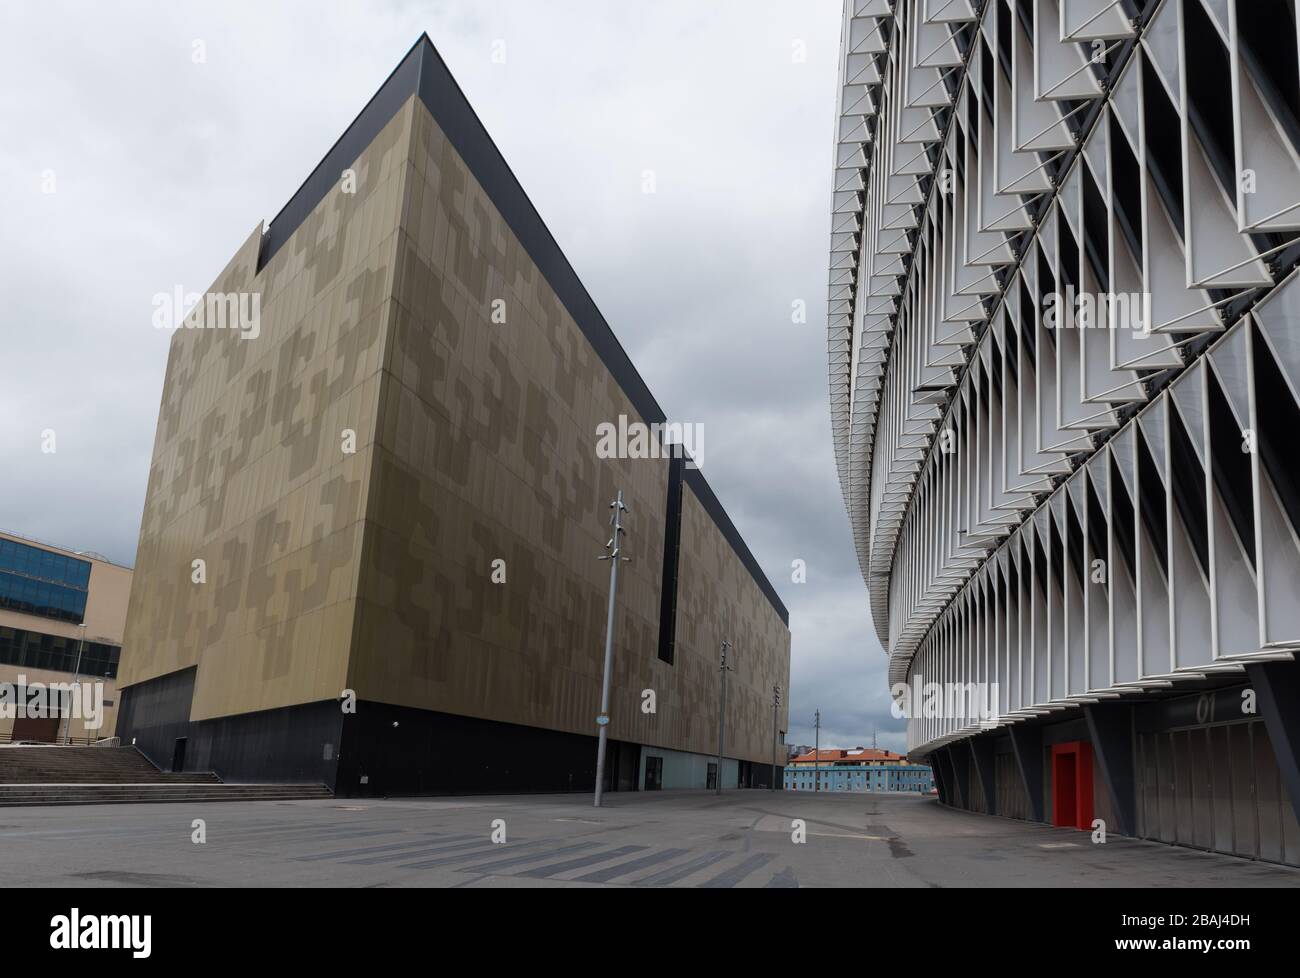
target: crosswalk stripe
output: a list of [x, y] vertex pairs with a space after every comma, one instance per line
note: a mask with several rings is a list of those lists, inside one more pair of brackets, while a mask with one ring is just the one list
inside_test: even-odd
[[442, 843], [435, 845], [426, 844], [427, 848], [362, 858], [342, 860], [345, 864], [364, 865], [375, 865], [388, 862], [394, 862], [426, 855], [435, 855], [453, 851], [479, 847], [493, 844], [479, 835], [468, 841], [452, 844]]
[[586, 882], [605, 882], [638, 869], [664, 862], [688, 852], [686, 849], [668, 849], [653, 853], [622, 863], [596, 870], [591, 873], [575, 878], [575, 881]]
[[[432, 840], [428, 837], [403, 842], [322, 853], [318, 853], [304, 856], [294, 857], [294, 861], [315, 861], [326, 860], [348, 856], [357, 856], [403, 849], [412, 849], [430, 845]], [[477, 837], [469, 835], [454, 835], [440, 838], [438, 842], [452, 842], [465, 840]]]
[[529, 862], [533, 862], [574, 852], [593, 848], [597, 843], [585, 842], [570, 845], [556, 849], [478, 864], [458, 868], [457, 872], [466, 873], [489, 873], [495, 870]]
[[678, 866], [670, 868], [656, 874], [633, 881], [635, 886], [666, 886], [707, 867], [732, 854], [728, 851], [716, 851], [706, 853]]
[[773, 858], [771, 853], [757, 853], [739, 864], [700, 884], [700, 888], [732, 888], [739, 882]]
[[602, 853], [579, 857], [563, 862], [537, 868], [519, 875], [526, 877], [541, 878], [599, 863], [636, 852], [644, 851], [647, 847], [639, 845], [629, 845]]

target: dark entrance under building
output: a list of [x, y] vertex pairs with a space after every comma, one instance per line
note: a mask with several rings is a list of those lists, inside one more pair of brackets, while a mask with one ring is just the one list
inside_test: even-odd
[[184, 771], [185, 760], [188, 738], [176, 738], [173, 753], [171, 771], [179, 773]]
[[646, 759], [645, 790], [662, 790], [662, 779], [663, 757], [647, 755]]
[[11, 739], [15, 741], [54, 743], [58, 740], [58, 734], [61, 721], [60, 717], [16, 717], [12, 728]]

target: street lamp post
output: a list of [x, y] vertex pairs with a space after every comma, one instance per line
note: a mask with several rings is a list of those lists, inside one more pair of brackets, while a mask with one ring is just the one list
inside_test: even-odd
[[715, 785], [717, 794], [722, 795], [723, 765], [723, 756], [725, 741], [727, 674], [729, 670], [728, 659], [728, 653], [731, 648], [731, 643], [727, 640], [723, 640], [721, 649], [720, 673], [721, 677], [717, 772]]
[[814, 791], [820, 791], [820, 751], [819, 747], [820, 729], [820, 712], [818, 709], [815, 714], [815, 739], [814, 762]]
[[772, 759], [771, 790], [776, 791], [778, 737], [778, 721], [777, 716], [781, 693], [781, 688], [779, 684], [774, 684], [773, 689], [773, 734]]
[[607, 553], [599, 558], [611, 562], [609, 591], [600, 712], [597, 718], [598, 730], [598, 749], [594, 803], [594, 807], [600, 807], [601, 803], [607, 742], [611, 672], [614, 635], [618, 564], [631, 558], [621, 557], [622, 514], [628, 511], [624, 503], [622, 490], [618, 490], [616, 499], [609, 504], [613, 512], [611, 519], [613, 530], [610, 540], [606, 545]]
[[69, 701], [64, 736], [64, 745], [70, 744], [71, 714], [71, 698], [74, 693], [75, 687], [79, 681], [79, 675], [80, 663], [84, 647], [86, 623], [82, 622], [79, 626], [81, 630], [77, 653], [74, 664], [74, 679], [73, 684], [74, 690], [69, 690]]

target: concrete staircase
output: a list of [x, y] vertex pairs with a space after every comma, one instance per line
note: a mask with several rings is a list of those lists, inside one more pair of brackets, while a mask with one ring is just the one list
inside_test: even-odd
[[160, 771], [135, 747], [0, 746], [0, 807], [18, 806], [144, 802], [186, 802], [288, 800], [333, 797], [324, 785], [296, 784], [227, 784], [210, 772], [173, 773]]
[[0, 785], [0, 807], [44, 806], [55, 805], [135, 803], [296, 800], [334, 797], [324, 785], [217, 784], [145, 784], [137, 785], [115, 784], [106, 785], [74, 784]]
[[220, 783], [220, 779], [211, 772], [177, 774], [160, 771], [134, 747], [8, 746], [0, 748], [0, 786], [13, 785], [62, 784], [130, 785], [149, 784], [197, 783], [204, 784]]

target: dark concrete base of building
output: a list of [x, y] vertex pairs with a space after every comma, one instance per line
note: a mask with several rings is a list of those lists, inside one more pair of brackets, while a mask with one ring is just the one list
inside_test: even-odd
[[[355, 714], [346, 716], [335, 791], [342, 796], [374, 796], [586, 791], [594, 790], [598, 738], [544, 729], [362, 701]], [[634, 790], [641, 756], [638, 745], [611, 740], [607, 745], [605, 790]]]
[[[125, 745], [133, 743], [162, 770], [212, 771], [227, 782], [324, 784], [340, 797], [382, 797], [461, 794], [590, 792], [594, 789], [598, 737], [358, 700], [355, 712], [344, 713], [340, 701], [332, 700], [205, 721], [189, 721], [195, 670], [187, 669], [123, 689], [116, 733]], [[605, 791], [636, 791], [642, 783], [642, 746], [611, 739], [607, 745]], [[739, 761], [739, 784], [748, 787], [769, 787], [771, 766]]]
[[133, 744], [163, 771], [212, 771], [226, 781], [257, 783], [316, 783], [334, 789], [344, 718], [335, 700], [197, 722], [189, 721], [196, 669], [190, 668], [125, 688], [122, 692], [116, 731], [123, 744]]
[[1151, 840], [1300, 867], [1300, 781], [1296, 746], [1300, 742], [1299, 665], [1288, 662], [1249, 666], [1251, 682], [1156, 700], [1111, 700], [1076, 708], [950, 743], [929, 753], [942, 803], [956, 808], [1067, 827]]

